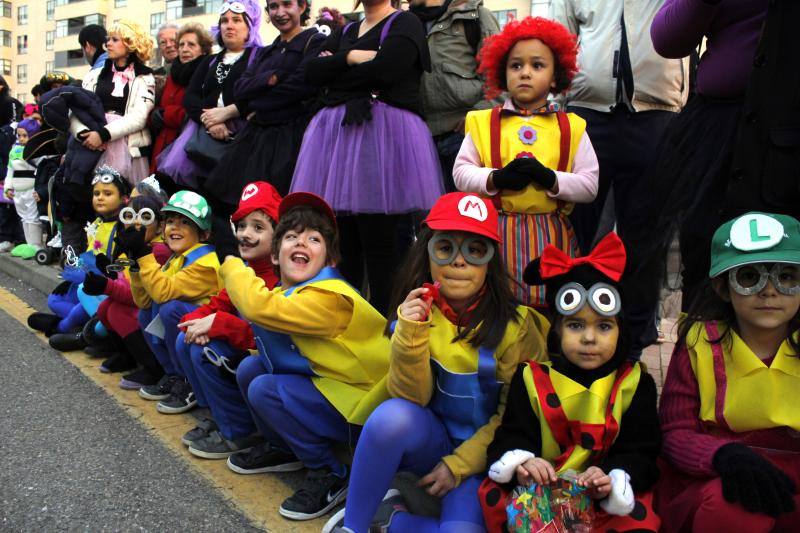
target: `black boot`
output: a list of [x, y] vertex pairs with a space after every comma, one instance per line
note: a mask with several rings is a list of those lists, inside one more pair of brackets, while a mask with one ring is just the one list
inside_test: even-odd
[[113, 347], [116, 353], [103, 362], [100, 367], [100, 371], [106, 373], [122, 372], [134, 369], [137, 365], [136, 361], [128, 350], [120, 336], [113, 332], [109, 332], [109, 336], [103, 339], [108, 344]]
[[164, 375], [164, 371], [147, 343], [141, 330], [137, 330], [121, 340], [123, 345], [137, 363], [141, 366], [144, 371], [152, 377], [155, 383]]
[[50, 336], [49, 343], [52, 348], [59, 351], [64, 352], [79, 350], [83, 350], [87, 345], [81, 332], [76, 333], [57, 333]]
[[43, 332], [48, 337], [54, 333], [55, 333], [57, 327], [61, 320], [61, 318], [56, 315], [48, 313], [36, 312], [28, 317], [27, 322], [28, 326], [35, 330]]

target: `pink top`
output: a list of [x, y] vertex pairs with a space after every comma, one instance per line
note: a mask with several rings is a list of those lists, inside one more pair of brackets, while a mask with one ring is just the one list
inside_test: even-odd
[[[548, 196], [568, 202], [583, 203], [588, 203], [594, 200], [597, 194], [599, 171], [599, 164], [588, 134], [584, 131], [574, 157], [572, 172], [565, 172], [555, 171], [558, 187], [558, 193], [554, 194], [548, 191]], [[485, 195], [497, 195], [498, 189], [487, 190], [487, 183], [490, 172], [498, 169], [485, 166], [471, 136], [467, 134], [462, 144], [456, 159], [453, 171], [454, 182], [457, 188], [462, 191], [479, 193]], [[507, 99], [502, 109], [515, 110], [511, 99]]]
[[721, 446], [733, 442], [738, 442], [753, 447], [781, 450], [800, 451], [800, 438], [792, 436], [789, 428], [774, 428], [737, 433], [715, 426], [713, 436], [700, 419], [700, 408], [699, 385], [692, 369], [688, 351], [684, 343], [679, 343], [676, 347], [671, 359], [660, 402], [660, 420], [663, 433], [662, 455], [679, 470], [694, 477], [714, 477], [718, 475], [712, 465], [714, 455]]

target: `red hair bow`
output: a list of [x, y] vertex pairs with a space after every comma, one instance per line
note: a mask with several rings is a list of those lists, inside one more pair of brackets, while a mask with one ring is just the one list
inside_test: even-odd
[[614, 281], [618, 282], [624, 271], [626, 259], [626, 253], [623, 243], [615, 232], [611, 232], [599, 242], [589, 255], [582, 257], [572, 258], [556, 247], [549, 245], [545, 248], [540, 258], [540, 272], [542, 279], [547, 279], [567, 273], [575, 267], [582, 264], [588, 264]]

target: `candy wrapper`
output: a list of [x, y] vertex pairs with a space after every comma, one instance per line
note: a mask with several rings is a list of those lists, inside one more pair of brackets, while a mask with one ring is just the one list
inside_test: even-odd
[[432, 284], [430, 283], [424, 283], [422, 287], [428, 289], [428, 291], [422, 298], [426, 305], [430, 306], [431, 303], [439, 297], [440, 282], [437, 281]]
[[508, 531], [512, 533], [591, 533], [594, 516], [592, 501], [585, 492], [585, 487], [578, 486], [575, 472], [570, 470], [561, 475], [556, 483], [549, 485], [534, 484], [528, 487], [520, 486], [513, 491], [506, 509], [508, 520]]

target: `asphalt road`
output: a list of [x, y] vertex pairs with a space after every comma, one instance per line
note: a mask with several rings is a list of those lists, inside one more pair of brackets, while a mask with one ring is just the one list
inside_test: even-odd
[[[120, 405], [61, 355], [54, 351], [0, 307], [0, 479], [0, 531], [258, 531], [247, 518], [204, 478], [151, 434]], [[41, 294], [0, 273], [0, 286], [39, 309], [46, 309], [46, 301]]]

